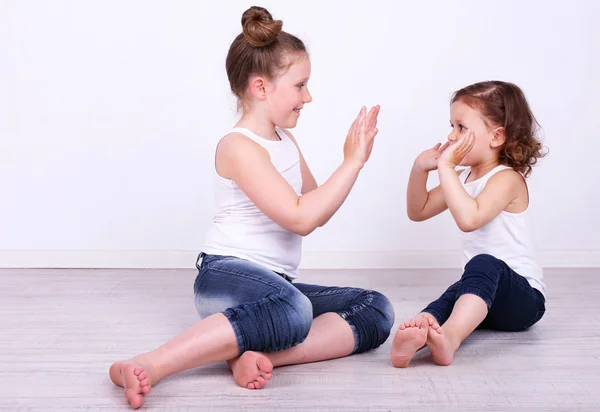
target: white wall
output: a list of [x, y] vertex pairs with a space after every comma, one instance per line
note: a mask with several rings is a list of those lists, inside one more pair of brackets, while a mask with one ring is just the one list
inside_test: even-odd
[[[241, 13], [255, 2], [145, 1], [38, 1], [0, 0], [0, 267], [75, 266], [192, 267], [213, 212], [211, 171], [215, 144], [236, 120], [235, 104], [228, 87], [224, 63], [229, 44], [240, 31]], [[362, 267], [455, 266], [458, 233], [448, 213], [424, 223], [411, 223], [405, 215], [405, 190], [412, 161], [419, 152], [445, 138], [448, 131], [448, 102], [451, 92], [472, 82], [490, 79], [513, 81], [523, 88], [543, 129], [550, 152], [530, 178], [538, 246], [546, 266], [600, 266], [598, 155], [600, 148], [597, 120], [600, 112], [599, 3], [588, 1], [395, 1], [346, 2], [305, 0], [301, 2], [265, 1], [261, 4], [284, 21], [284, 29], [301, 37], [310, 49], [313, 71], [309, 86], [315, 100], [306, 107], [295, 133], [317, 180], [322, 183], [341, 161], [344, 136], [361, 105], [381, 104], [379, 133], [372, 157], [345, 205], [328, 225], [306, 238], [304, 267]]]

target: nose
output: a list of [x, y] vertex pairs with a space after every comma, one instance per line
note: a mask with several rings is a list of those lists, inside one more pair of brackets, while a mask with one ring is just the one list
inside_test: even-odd
[[303, 97], [303, 101], [304, 103], [308, 103], [312, 101], [312, 97], [306, 86], [304, 89], [305, 92]]
[[458, 134], [454, 129], [449, 133], [448, 138], [448, 140], [452, 142], [454, 142], [458, 140]]

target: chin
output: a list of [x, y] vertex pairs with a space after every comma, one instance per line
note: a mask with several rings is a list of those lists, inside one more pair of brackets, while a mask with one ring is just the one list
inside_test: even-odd
[[289, 120], [282, 122], [278, 122], [277, 126], [282, 129], [293, 129], [297, 124], [297, 119], [295, 120]]

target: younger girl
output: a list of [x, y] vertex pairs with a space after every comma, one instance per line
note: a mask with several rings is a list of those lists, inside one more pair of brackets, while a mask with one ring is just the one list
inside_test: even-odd
[[[523, 331], [539, 321], [545, 312], [545, 289], [541, 268], [534, 251], [534, 241], [530, 227], [529, 194], [525, 180], [538, 158], [543, 156], [541, 143], [535, 137], [535, 120], [523, 93], [515, 84], [498, 81], [490, 81], [471, 85], [456, 92], [451, 100], [450, 119], [452, 130], [446, 143], [425, 151], [416, 158], [409, 179], [407, 196], [408, 216], [412, 221], [423, 221], [449, 209], [462, 234], [464, 272], [461, 278], [414, 318], [401, 324], [394, 338], [391, 357], [394, 367], [407, 367], [415, 352], [426, 345], [430, 348], [434, 362], [440, 365], [449, 365], [463, 340], [477, 327], [506, 331]], [[438, 169], [440, 185], [428, 192], [426, 188], [428, 172]], [[458, 165], [468, 167], [459, 173], [455, 170]]]
[[297, 283], [302, 238], [326, 223], [344, 202], [371, 153], [379, 108], [374, 106], [367, 115], [364, 107], [351, 127], [344, 144], [344, 161], [327, 181], [318, 187], [289, 129], [295, 127], [304, 105], [312, 100], [307, 85], [310, 75], [310, 60], [302, 40], [281, 30], [282, 22], [273, 20], [269, 12], [261, 7], [251, 7], [242, 16], [243, 32], [232, 42], [226, 61], [226, 68], [232, 91], [239, 99], [243, 115], [233, 129], [220, 140], [216, 152], [216, 198], [218, 210], [197, 263], [199, 272], [194, 285], [196, 307], [202, 320], [155, 350], [112, 365], [109, 372], [112, 382], [125, 388], [125, 398], [135, 408], [140, 407], [154, 383], [177, 372], [214, 362], [227, 361], [238, 384], [249, 389], [260, 389], [271, 378], [273, 367], [336, 358], [377, 348], [387, 339], [394, 321], [393, 307], [387, 298], [378, 292], [348, 287], [330, 287]]

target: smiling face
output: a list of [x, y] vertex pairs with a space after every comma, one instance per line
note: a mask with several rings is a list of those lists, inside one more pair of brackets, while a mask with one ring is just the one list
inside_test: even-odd
[[292, 128], [296, 126], [301, 111], [305, 103], [311, 102], [312, 98], [308, 90], [307, 84], [309, 80], [311, 72], [311, 66], [310, 59], [306, 54], [300, 55], [290, 56], [289, 68], [271, 81], [265, 80], [265, 96], [263, 102], [267, 116], [269, 117], [273, 124], [281, 128]]

